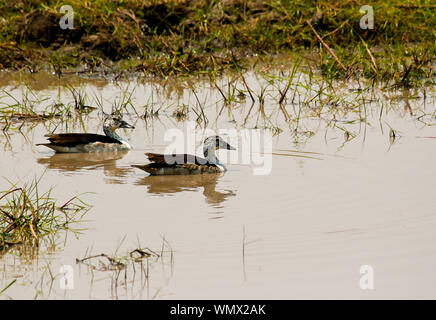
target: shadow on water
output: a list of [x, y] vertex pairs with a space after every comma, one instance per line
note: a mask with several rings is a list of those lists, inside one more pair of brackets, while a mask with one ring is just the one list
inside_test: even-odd
[[219, 173], [215, 174], [180, 175], [164, 176], [147, 176], [135, 182], [135, 185], [141, 185], [148, 186], [148, 193], [155, 194], [171, 194], [184, 191], [197, 191], [197, 189], [202, 188], [206, 203], [214, 207], [217, 207], [229, 197], [235, 196], [237, 194], [232, 190], [226, 190], [226, 192], [221, 192], [216, 190], [217, 183], [220, 177], [224, 176], [224, 173]]
[[[102, 168], [105, 176], [113, 178], [119, 178], [126, 177], [128, 173], [132, 171], [132, 169], [128, 167], [117, 167], [116, 161], [122, 159], [129, 151], [125, 151], [123, 152], [113, 152], [91, 153], [56, 153], [47, 158], [38, 158], [37, 162], [47, 167], [47, 169], [53, 169], [65, 172], [73, 172], [87, 170], [93, 170]], [[118, 179], [110, 179], [109, 183], [123, 183], [123, 181]]]

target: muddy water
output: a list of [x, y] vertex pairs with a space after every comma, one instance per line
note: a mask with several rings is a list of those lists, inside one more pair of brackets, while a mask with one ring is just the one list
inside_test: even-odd
[[[436, 211], [434, 179], [436, 174], [435, 96], [426, 91], [409, 92], [379, 89], [364, 95], [366, 102], [361, 107], [345, 112], [326, 103], [309, 101], [316, 94], [300, 88], [293, 104], [291, 88], [285, 107], [292, 120], [286, 123], [277, 102], [277, 89], [264, 78], [254, 75], [245, 75], [250, 88], [256, 94], [265, 88], [265, 105], [256, 102], [253, 108], [247, 90], [245, 99], [226, 106], [219, 91], [208, 82], [194, 83], [196, 93], [208, 119], [208, 128], [216, 132], [225, 129], [236, 129], [238, 133], [259, 128], [272, 134], [272, 150], [260, 150], [259, 154], [272, 161], [271, 172], [264, 175], [253, 174], [259, 163], [241, 163], [242, 153], [241, 134], [234, 138], [238, 151], [219, 151], [220, 159], [234, 153], [236, 160], [227, 159], [228, 172], [216, 175], [152, 177], [130, 165], [147, 163], [144, 152], [163, 152], [170, 142], [164, 139], [169, 130], [176, 128], [185, 133], [195, 127], [198, 134], [197, 151], [201, 150], [200, 140], [206, 135], [202, 120], [195, 126], [197, 114], [191, 109], [186, 120], [177, 120], [172, 113], [179, 105], [198, 106], [197, 98], [188, 87], [170, 83], [90, 81], [70, 79], [76, 85], [80, 82], [92, 105], [92, 97], [103, 97], [103, 108], [110, 113], [112, 103], [122, 98], [122, 89], [134, 90], [131, 98], [136, 111], [142, 115], [146, 105], [154, 110], [160, 109], [158, 117], [139, 118], [132, 109], [126, 109], [124, 119], [135, 125], [135, 129], [119, 131], [134, 147], [130, 152], [114, 154], [54, 154], [50, 149], [34, 145], [45, 141], [44, 134], [55, 129], [59, 132], [102, 132], [99, 111], [63, 122], [58, 119], [36, 124], [26, 124], [18, 131], [19, 121], [4, 135], [0, 135], [0, 175], [11, 181], [27, 181], [44, 173], [40, 188], [47, 189], [53, 186], [52, 196], [63, 203], [76, 194], [93, 206], [78, 227], [83, 229], [80, 234], [63, 233], [50, 245], [29, 254], [23, 247], [12, 250], [0, 258], [0, 289], [18, 279], [2, 296], [15, 298], [96, 299], [118, 298], [169, 299], [239, 298], [280, 299], [309, 298], [436, 298]], [[125, 256], [137, 247], [150, 249], [162, 255], [118, 275], [111, 271], [92, 270], [85, 265], [76, 263], [76, 259], [102, 253]], [[27, 80], [29, 86], [39, 84], [33, 93], [41, 100], [37, 105], [41, 110], [54, 101], [72, 102], [68, 91], [56, 81], [45, 84], [44, 79]], [[361, 103], [349, 89], [356, 84], [338, 85], [335, 94], [340, 97], [342, 106]], [[74, 289], [64, 290], [60, 287], [60, 267], [72, 266]], [[374, 272], [374, 290], [362, 290], [359, 284], [367, 273], [360, 274], [361, 266], [370, 265]], [[15, 97], [23, 97], [24, 88], [9, 75], [2, 87]], [[227, 95], [227, 79], [217, 82]], [[2, 178], [0, 184], [2, 191], [11, 185]], [[3, 95], [2, 103], [11, 103], [10, 97]], [[310, 102], [303, 108], [301, 101]]]

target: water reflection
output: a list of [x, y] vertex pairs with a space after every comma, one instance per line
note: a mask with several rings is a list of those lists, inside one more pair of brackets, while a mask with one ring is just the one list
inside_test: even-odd
[[148, 193], [157, 194], [170, 194], [185, 191], [195, 191], [202, 187], [206, 203], [214, 207], [217, 207], [229, 197], [235, 196], [237, 194], [232, 190], [226, 190], [226, 192], [221, 192], [216, 190], [217, 180], [225, 174], [223, 173], [218, 173], [214, 174], [181, 175], [157, 176], [148, 176], [137, 181], [135, 184], [148, 186]]
[[53, 169], [66, 172], [72, 172], [86, 170], [94, 170], [102, 167], [105, 176], [112, 178], [105, 181], [108, 183], [124, 183], [124, 181], [116, 178], [121, 178], [127, 176], [128, 173], [133, 170], [129, 167], [117, 167], [116, 161], [122, 159], [129, 151], [123, 151], [121, 152], [84, 153], [56, 153], [48, 158], [41, 158], [37, 159], [37, 163], [44, 165], [49, 169]]

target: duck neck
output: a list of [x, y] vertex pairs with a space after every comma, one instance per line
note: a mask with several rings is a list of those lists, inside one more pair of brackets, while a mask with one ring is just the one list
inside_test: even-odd
[[215, 149], [216, 150], [214, 146], [204, 146], [203, 149], [203, 153], [205, 158], [208, 162], [209, 163], [221, 166], [222, 168], [223, 166], [224, 171], [228, 171], [227, 170], [226, 166], [222, 163], [220, 161], [217, 157], [215, 153]]
[[103, 130], [106, 136], [110, 137], [117, 140], [126, 145], [130, 148], [130, 144], [124, 139], [115, 132], [115, 129], [112, 129], [108, 127], [103, 127]]

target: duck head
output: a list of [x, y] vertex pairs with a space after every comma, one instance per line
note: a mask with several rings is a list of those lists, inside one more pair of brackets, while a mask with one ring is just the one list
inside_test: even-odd
[[112, 131], [117, 130], [115, 129], [121, 128], [134, 129], [135, 127], [129, 124], [123, 120], [122, 119], [121, 117], [113, 115], [108, 115], [107, 117], [106, 115], [103, 125], [103, 126], [106, 130], [106, 128]]
[[203, 151], [210, 150], [224, 149], [231, 150], [237, 150], [225, 141], [219, 136], [211, 136], [207, 138], [206, 138], [204, 142], [204, 144]]
[[236, 150], [236, 149], [229, 144], [220, 137], [218, 136], [211, 136], [209, 137], [204, 140], [203, 153], [207, 161], [211, 163], [214, 163], [223, 167], [224, 171], [228, 170], [227, 169], [225, 165], [219, 161], [215, 154], [215, 150], [219, 149]]

